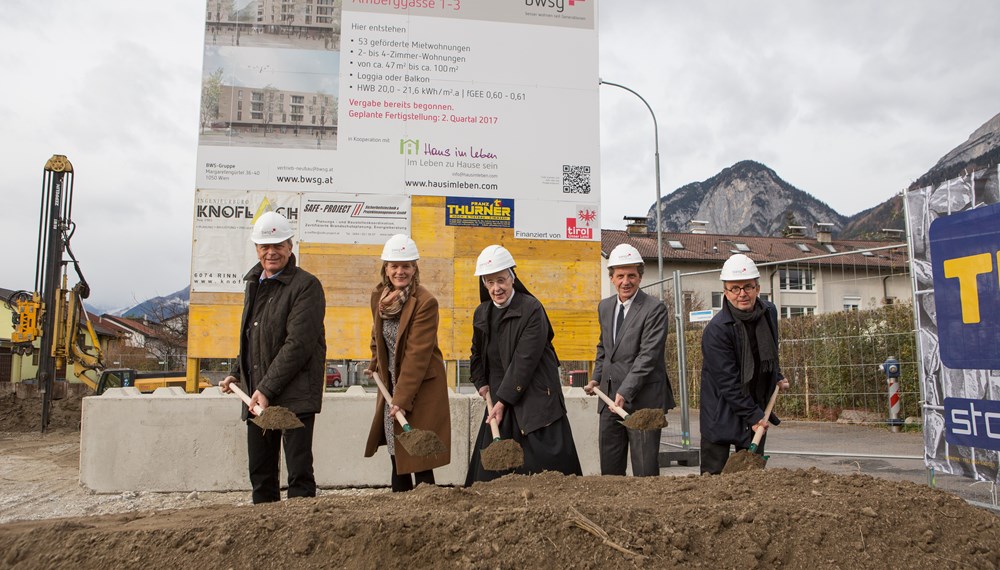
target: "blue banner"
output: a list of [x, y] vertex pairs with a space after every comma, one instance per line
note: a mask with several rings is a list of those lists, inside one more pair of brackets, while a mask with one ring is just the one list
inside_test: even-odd
[[1000, 249], [1000, 203], [935, 219], [930, 226], [929, 237], [941, 362], [951, 369], [1000, 369], [1000, 275], [997, 268]]
[[957, 398], [945, 398], [945, 439], [949, 444], [974, 448], [1000, 450], [1000, 401]]

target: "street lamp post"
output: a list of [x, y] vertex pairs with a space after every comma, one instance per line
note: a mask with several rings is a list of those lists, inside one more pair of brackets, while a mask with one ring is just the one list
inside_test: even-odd
[[635, 95], [642, 101], [649, 111], [652, 117], [654, 126], [654, 144], [655, 152], [654, 156], [655, 166], [656, 199], [655, 210], [655, 218], [657, 241], [657, 255], [659, 279], [659, 296], [662, 303], [664, 300], [664, 285], [662, 235], [661, 218], [661, 199], [660, 166], [658, 135], [658, 126], [655, 114], [647, 101], [638, 93], [632, 89], [623, 85], [599, 79], [599, 83], [621, 88]]

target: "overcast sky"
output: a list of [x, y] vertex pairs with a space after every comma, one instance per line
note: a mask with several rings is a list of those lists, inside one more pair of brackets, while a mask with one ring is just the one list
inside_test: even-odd
[[[784, 179], [848, 216], [883, 202], [930, 168], [939, 158], [1000, 111], [1000, 3], [993, 0], [770, 1], [604, 0], [600, 5], [600, 77], [633, 88], [651, 104], [659, 123], [662, 195], [692, 181], [700, 181], [743, 159], [755, 159], [774, 169]], [[13, 240], [0, 288], [33, 289], [42, 169], [51, 154], [66, 154], [76, 167], [73, 249], [93, 290], [90, 301], [106, 310], [187, 287], [189, 280], [203, 33], [203, 1], [129, 2], [122, 0], [6, 0], [0, 27], [2, 154], [0, 222]], [[655, 199], [652, 120], [637, 97], [612, 86], [601, 87], [602, 227], [623, 228], [622, 215], [644, 215]]]

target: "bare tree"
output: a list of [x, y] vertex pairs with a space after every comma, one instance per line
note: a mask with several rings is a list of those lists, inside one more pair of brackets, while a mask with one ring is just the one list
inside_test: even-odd
[[271, 124], [274, 120], [274, 114], [282, 111], [283, 105], [279, 98], [279, 93], [277, 88], [268, 83], [263, 90], [263, 112], [264, 136], [266, 136]]
[[309, 111], [318, 123], [320, 128], [319, 133], [319, 141], [325, 137], [327, 123], [333, 124], [337, 115], [337, 105], [338, 101], [335, 97], [326, 94], [322, 91], [318, 91], [313, 98], [314, 103], [310, 106]]

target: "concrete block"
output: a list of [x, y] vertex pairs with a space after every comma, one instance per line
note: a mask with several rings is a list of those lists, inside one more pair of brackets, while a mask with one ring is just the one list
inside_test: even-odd
[[[245, 423], [240, 419], [241, 403], [237, 396], [221, 394], [215, 386], [197, 394], [186, 394], [178, 388], [161, 388], [152, 394], [142, 394], [135, 388], [114, 388], [101, 395], [82, 399], [81, 457], [81, 484], [98, 493], [117, 493], [125, 491], [175, 492], [249, 490]], [[322, 487], [388, 486], [391, 466], [384, 445], [373, 458], [364, 458], [364, 447], [375, 412], [376, 395], [354, 385], [342, 393], [325, 393], [322, 413], [317, 416], [313, 448], [317, 483]], [[449, 393], [452, 428], [451, 464], [434, 471], [437, 482], [443, 485], [463, 485], [473, 446], [485, 413], [485, 403], [478, 395]], [[596, 399], [576, 387], [565, 392], [568, 415], [584, 474], [598, 474]], [[283, 458], [281, 481], [285, 481]]]
[[216, 491], [248, 488], [246, 461], [246, 429], [240, 419], [240, 403], [237, 398], [171, 394], [143, 395], [134, 388], [111, 389], [101, 396], [85, 397], [82, 402], [80, 478], [83, 485], [99, 493], [115, 493], [125, 491]]
[[[324, 395], [323, 412], [317, 417], [316, 432], [314, 439], [314, 462], [318, 484], [322, 487], [385, 486], [390, 484], [391, 464], [386, 447], [382, 446], [374, 456], [365, 459], [364, 451], [369, 431], [376, 414], [376, 394], [358, 386], [353, 386], [343, 393], [328, 393]], [[449, 401], [452, 427], [451, 464], [435, 470], [435, 480], [439, 485], [463, 485], [470, 454], [468, 431], [469, 397], [449, 391]]]
[[590, 396], [580, 387], [572, 387], [564, 391], [567, 413], [570, 422], [576, 448], [584, 475], [600, 475], [600, 470], [598, 439], [598, 420], [597, 407], [598, 397]]

